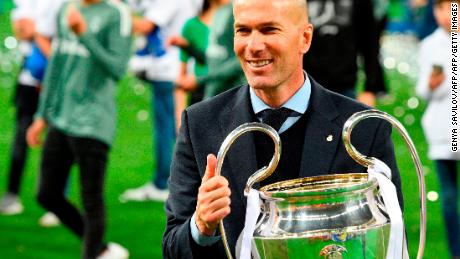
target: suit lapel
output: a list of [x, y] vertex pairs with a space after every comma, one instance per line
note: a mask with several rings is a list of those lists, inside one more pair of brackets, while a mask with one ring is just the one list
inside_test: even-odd
[[307, 123], [299, 176], [304, 177], [319, 175], [324, 174], [328, 174], [341, 137], [341, 127], [333, 122], [334, 120], [339, 114], [329, 92], [322, 87], [311, 78], [310, 77], [312, 88], [312, 94], [311, 94], [309, 107], [307, 111]]
[[[243, 191], [247, 180], [257, 169], [257, 164], [253, 134], [249, 133], [245, 133], [235, 141], [228, 152], [223, 165], [222, 174], [228, 179], [230, 184], [233, 188], [233, 190], [237, 190], [235, 194], [243, 198]], [[220, 124], [222, 134], [225, 138], [229, 133], [242, 124], [252, 122], [252, 107], [250, 103], [249, 92], [248, 86], [247, 85], [240, 88], [236, 96], [234, 104], [229, 106], [222, 115]], [[224, 172], [228, 170], [231, 172]]]

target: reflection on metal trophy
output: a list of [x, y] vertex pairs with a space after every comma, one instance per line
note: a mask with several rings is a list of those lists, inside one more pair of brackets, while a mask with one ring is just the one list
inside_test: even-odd
[[[404, 238], [394, 238], [396, 219], [391, 216], [392, 210], [386, 201], [383, 186], [380, 178], [367, 173], [356, 173], [352, 174], [330, 174], [284, 181], [262, 187], [257, 193], [261, 202], [261, 212], [251, 239], [253, 258], [270, 259], [291, 258], [367, 258], [371, 259], [404, 258], [401, 247], [405, 247], [406, 242]], [[355, 125], [367, 118], [375, 117], [383, 119], [391, 123], [403, 137], [408, 146], [418, 174], [420, 197], [420, 237], [417, 259], [422, 259], [425, 245], [426, 223], [425, 183], [420, 161], [412, 141], [401, 123], [386, 113], [375, 110], [357, 112], [346, 121], [342, 134], [346, 149], [352, 158], [369, 169], [382, 162], [374, 158], [364, 156], [355, 149], [350, 141], [351, 132]], [[269, 165], [260, 169], [249, 178], [246, 185], [245, 194], [249, 193], [254, 183], [262, 181], [273, 173], [279, 161], [281, 153], [281, 143], [277, 132], [267, 125], [260, 123], [249, 123], [240, 126], [229, 134], [220, 148], [217, 159], [216, 174], [220, 174], [225, 155], [233, 142], [241, 135], [250, 131], [261, 131], [269, 135], [275, 143], [275, 153]], [[220, 230], [228, 258], [233, 258], [228, 245], [223, 222], [220, 222]], [[390, 254], [391, 247], [399, 247], [398, 254]], [[400, 235], [404, 235], [401, 215]]]

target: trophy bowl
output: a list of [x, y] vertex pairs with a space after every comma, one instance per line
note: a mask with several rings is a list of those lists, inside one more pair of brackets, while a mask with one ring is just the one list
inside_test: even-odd
[[374, 179], [368, 179], [368, 174], [349, 173], [351, 174], [339, 174], [310, 177], [280, 182], [265, 186], [260, 189], [260, 197], [262, 201], [262, 212], [253, 235], [253, 243], [256, 249], [258, 258], [380, 258], [385, 258], [387, 245], [389, 241], [390, 222], [378, 192], [378, 182]]

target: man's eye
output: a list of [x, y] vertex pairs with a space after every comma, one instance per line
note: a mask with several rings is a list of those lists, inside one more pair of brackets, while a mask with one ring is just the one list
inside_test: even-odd
[[235, 31], [236, 33], [241, 34], [246, 34], [250, 32], [250, 30], [246, 28], [237, 28]]
[[274, 27], [265, 27], [261, 29], [261, 32], [264, 33], [272, 33], [277, 31], [278, 29]]

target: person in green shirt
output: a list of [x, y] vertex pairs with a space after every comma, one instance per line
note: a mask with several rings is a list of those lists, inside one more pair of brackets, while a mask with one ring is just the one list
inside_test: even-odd
[[188, 51], [193, 52], [195, 57], [205, 59], [208, 67], [208, 73], [201, 76], [197, 76], [189, 74], [187, 76], [179, 78], [176, 82], [177, 86], [183, 89], [192, 90], [197, 88], [204, 87], [204, 98], [207, 99], [232, 88], [240, 85], [246, 82], [243, 71], [238, 60], [233, 51], [233, 28], [234, 20], [232, 12], [232, 6], [231, 1], [225, 0], [226, 3], [217, 10], [213, 17], [212, 23], [210, 27], [209, 42], [205, 54], [194, 48], [188, 48]]
[[[208, 74], [208, 69], [204, 55], [205, 51], [208, 46], [209, 31], [209, 27], [212, 22], [213, 17], [218, 8], [228, 3], [228, 0], [204, 0], [203, 3], [202, 9], [199, 15], [191, 18], [185, 22], [180, 36], [175, 35], [169, 38], [167, 44], [180, 47], [180, 57], [181, 65], [178, 77], [179, 82], [183, 78], [190, 74], [194, 76], [204, 76]], [[187, 106], [198, 102], [202, 100], [204, 96], [204, 87], [197, 87], [197, 88], [189, 90], [181, 88], [176, 88], [174, 92], [175, 117], [176, 123], [176, 132], [180, 127], [180, 122], [181, 114]], [[190, 60], [193, 60], [193, 72], [189, 71]]]
[[[43, 207], [57, 215], [63, 224], [83, 240], [82, 258], [128, 258], [128, 251], [116, 243], [104, 243], [105, 221], [105, 207], [103, 197], [103, 189], [108, 153], [114, 137], [116, 112], [114, 95], [116, 83], [124, 74], [131, 52], [131, 19], [129, 11], [121, 1], [103, 0], [83, 0], [65, 3], [57, 15], [57, 35], [53, 43], [52, 55], [47, 69], [39, 102], [39, 106], [33, 123], [27, 131], [27, 141], [30, 146], [40, 145], [41, 134], [48, 125], [49, 129], [44, 144], [40, 172], [38, 200]], [[73, 163], [78, 165], [80, 173], [80, 185], [83, 208], [82, 213], [65, 198], [63, 190]]]

